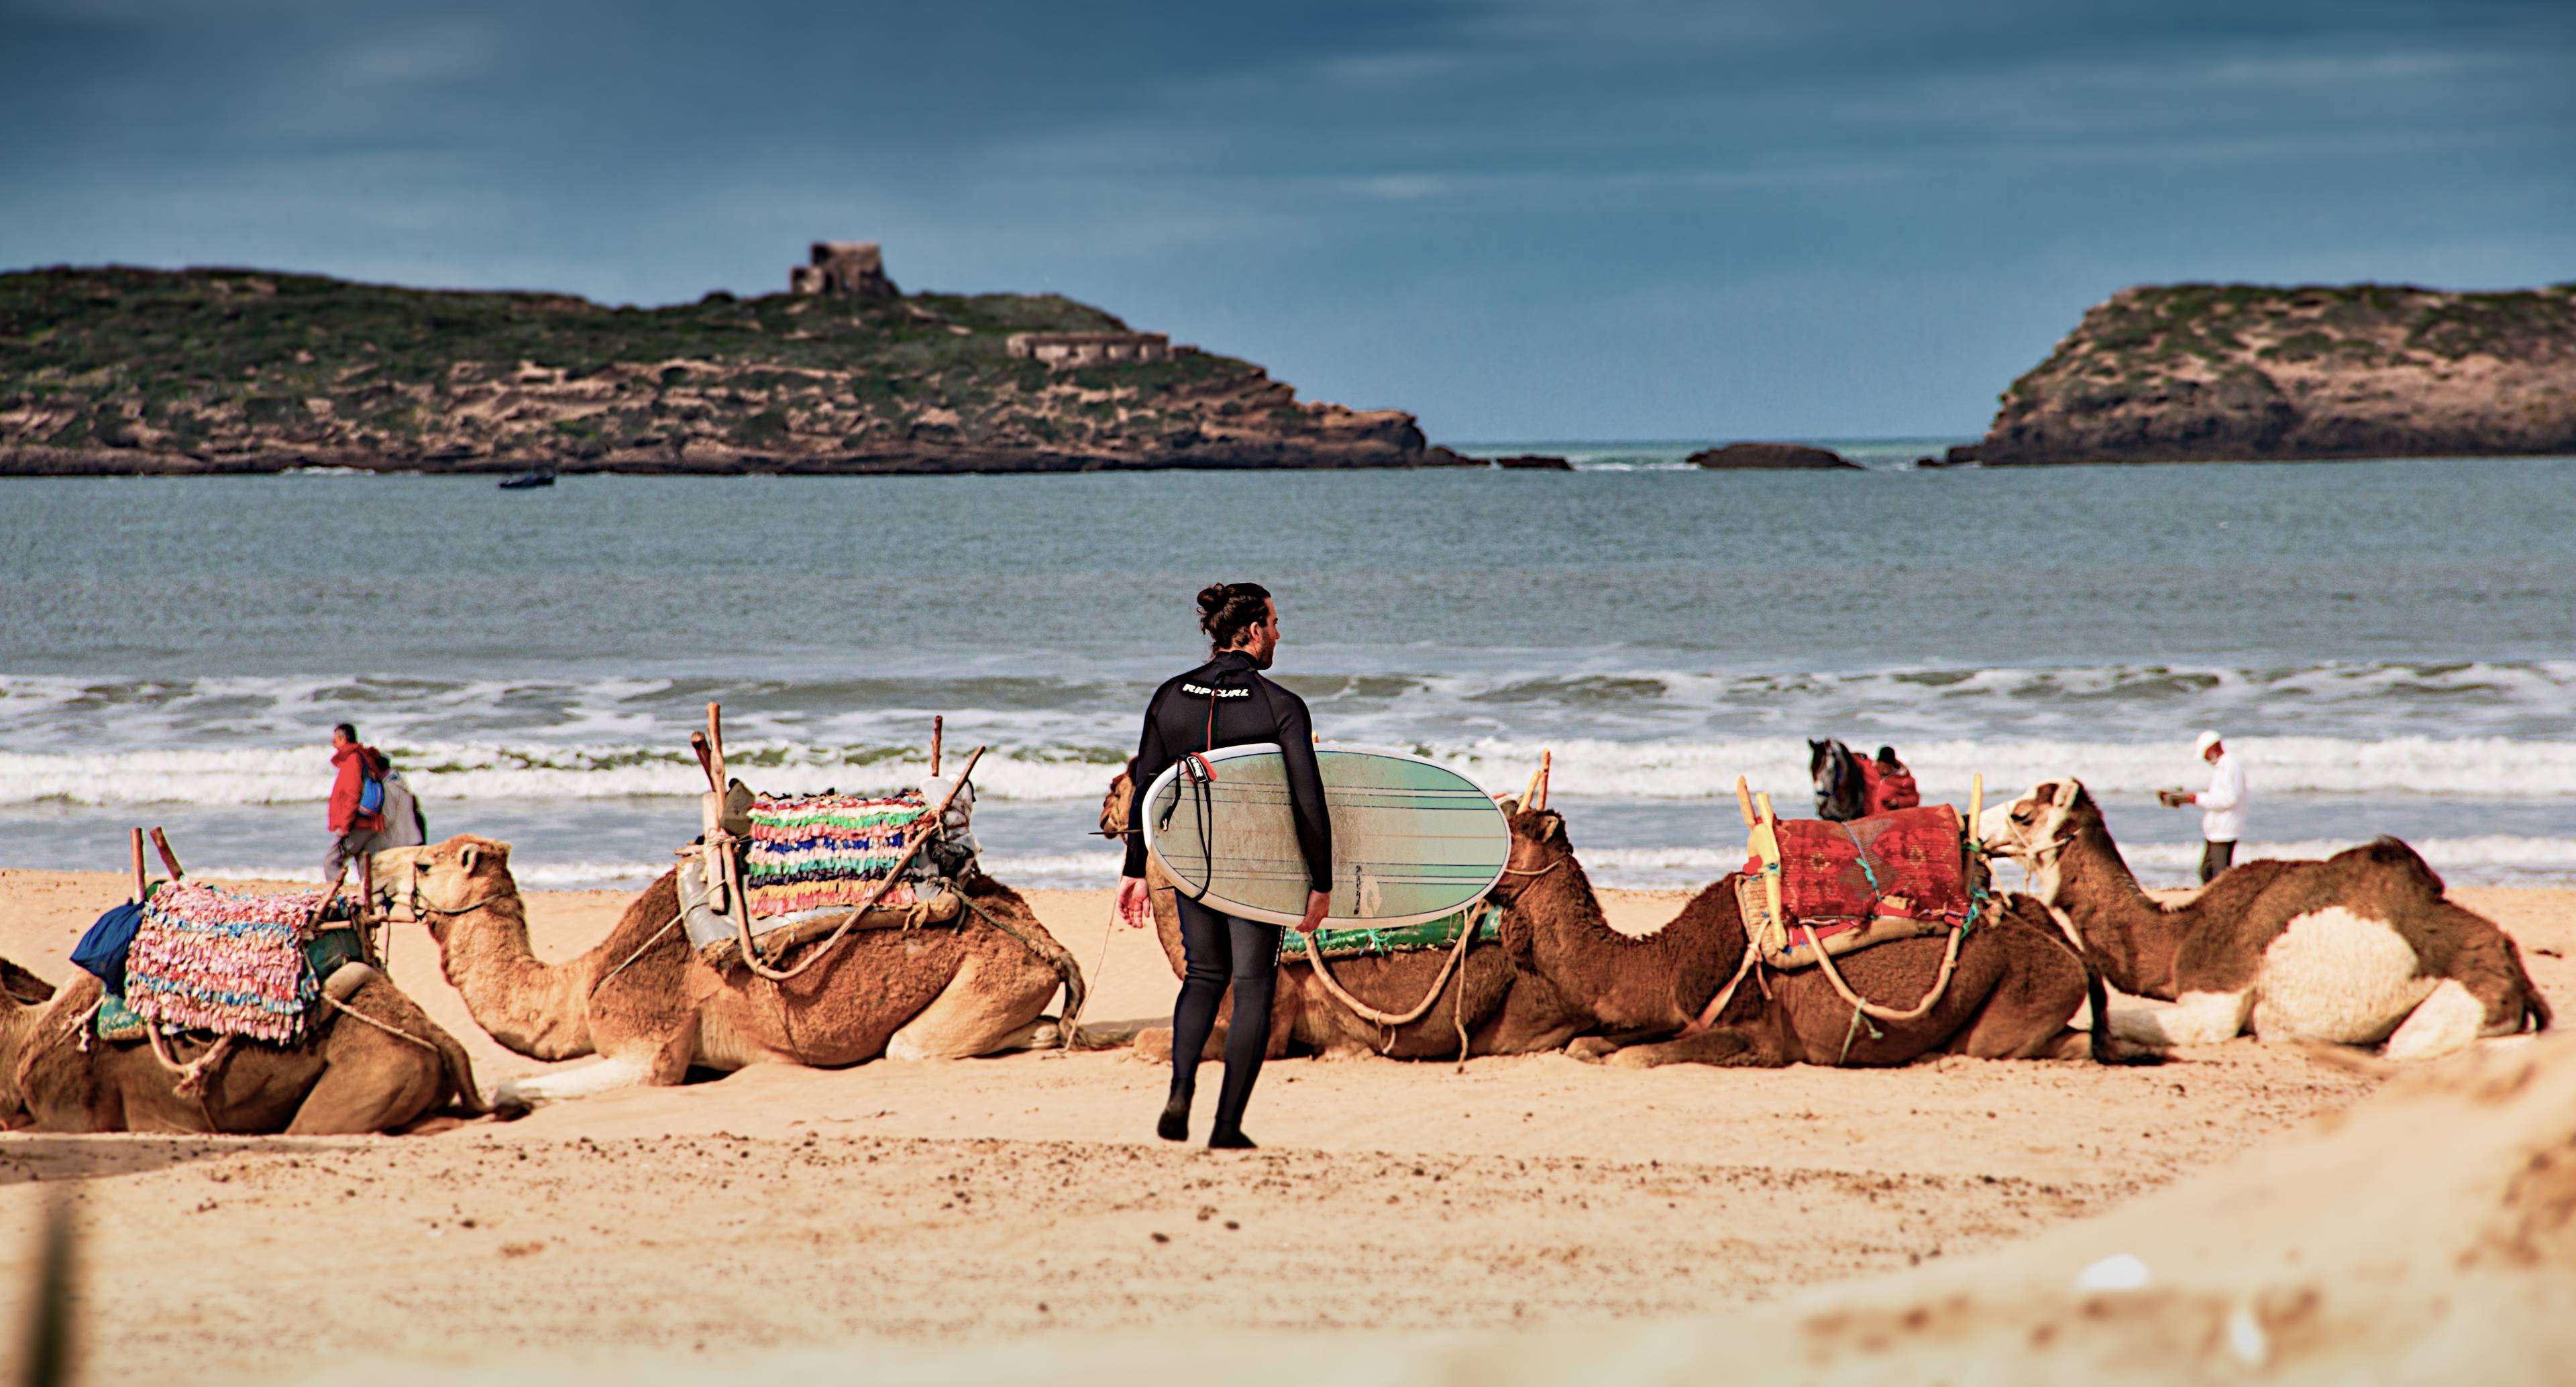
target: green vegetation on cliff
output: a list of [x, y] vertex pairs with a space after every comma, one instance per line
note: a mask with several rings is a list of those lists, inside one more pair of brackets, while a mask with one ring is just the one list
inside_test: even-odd
[[419, 290], [253, 270], [54, 269], [0, 275], [0, 458], [117, 462], [119, 454], [216, 467], [229, 459], [349, 461], [362, 465], [633, 465], [638, 471], [720, 464], [973, 466], [1030, 457], [1223, 463], [1249, 445], [1348, 445], [1384, 420], [1296, 400], [1250, 363], [1209, 353], [1058, 371], [1005, 353], [1010, 333], [1124, 331], [1116, 316], [1058, 296], [916, 294], [900, 297], [712, 294], [692, 305], [613, 309], [561, 294]]
[[2576, 284], [2514, 292], [2456, 293], [2393, 285], [2295, 286], [2187, 284], [2130, 288], [2095, 306], [2047, 359], [2008, 388], [1982, 453], [1989, 462], [2120, 461], [2554, 452], [2576, 447]]

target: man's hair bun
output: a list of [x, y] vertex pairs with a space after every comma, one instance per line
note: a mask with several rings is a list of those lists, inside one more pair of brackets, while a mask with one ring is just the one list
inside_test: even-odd
[[1242, 633], [1265, 619], [1271, 594], [1257, 583], [1219, 583], [1202, 589], [1196, 598], [1202, 630], [1208, 635], [1215, 650], [1221, 652], [1234, 647]]

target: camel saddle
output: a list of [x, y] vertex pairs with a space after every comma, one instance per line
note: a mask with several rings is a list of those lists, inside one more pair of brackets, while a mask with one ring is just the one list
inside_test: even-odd
[[[1754, 829], [1752, 854], [1735, 884], [1740, 912], [1767, 965], [1784, 970], [1813, 966], [1820, 951], [1836, 957], [1886, 942], [1945, 934], [1968, 925], [1984, 889], [1984, 864], [1967, 851], [1962, 817], [1954, 807], [1941, 803], [1838, 823], [1820, 820], [1770, 820]], [[1779, 903], [1776, 920], [1771, 906], [1774, 880]]]
[[[1457, 912], [1424, 923], [1390, 928], [1370, 927], [1318, 929], [1313, 936], [1317, 951], [1328, 960], [1350, 957], [1381, 956], [1432, 949], [1448, 950], [1456, 946], [1460, 929], [1472, 920], [1477, 944], [1498, 941], [1500, 910], [1481, 900]], [[1307, 948], [1294, 929], [1281, 929], [1279, 959], [1284, 964], [1308, 962]]]
[[[354, 924], [329, 924], [305, 943], [305, 956], [312, 976], [327, 988], [341, 968], [366, 961], [363, 943]], [[146, 1021], [129, 1007], [121, 995], [104, 995], [92, 1021], [96, 1038], [113, 1043], [140, 1040], [146, 1037]], [[304, 1030], [311, 1031], [313, 1018], [308, 1007]]]
[[974, 864], [977, 850], [971, 827], [971, 788], [959, 787], [944, 816], [934, 817], [927, 794], [916, 789], [888, 797], [743, 795], [738, 781], [729, 795], [725, 827], [737, 844], [730, 861], [742, 900], [733, 901], [727, 884], [710, 879], [708, 858], [699, 849], [684, 850], [678, 877], [682, 925], [691, 944], [707, 962], [720, 967], [739, 959], [743, 933], [766, 960], [850, 923], [853, 928], [910, 928], [955, 923], [960, 913], [959, 897], [946, 883]]
[[279, 1044], [301, 1042], [321, 1001], [324, 980], [345, 964], [363, 958], [364, 946], [351, 922], [349, 901], [334, 896], [326, 906], [323, 892], [241, 893], [183, 880], [160, 885], [149, 894], [125, 962], [123, 993], [102, 1003], [95, 1026], [102, 1039], [139, 1038], [147, 1021], [175, 1030], [198, 1030]]

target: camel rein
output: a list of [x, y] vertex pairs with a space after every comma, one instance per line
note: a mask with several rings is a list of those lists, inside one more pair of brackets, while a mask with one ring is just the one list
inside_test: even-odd
[[1299, 932], [1309, 961], [1330, 994], [1357, 1016], [1388, 1028], [1410, 1024], [1428, 1013], [1483, 923], [1483, 912], [1498, 909], [1487, 902], [1480, 901], [1461, 923], [1459, 935], [1441, 969], [1420, 1001], [1402, 1013], [1382, 1011], [1358, 999], [1339, 983], [1330, 970], [1312, 932]]

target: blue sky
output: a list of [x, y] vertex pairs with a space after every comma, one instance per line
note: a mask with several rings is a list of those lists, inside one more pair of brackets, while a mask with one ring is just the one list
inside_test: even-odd
[[1309, 397], [1415, 410], [1434, 439], [1841, 437], [1981, 433], [1999, 392], [2098, 300], [2125, 284], [2198, 278], [2515, 287], [2576, 277], [2576, 3], [2493, 0], [2180, 3], [1364, 3], [1205, 5], [735, 3], [703, 6], [552, 0], [444, 8], [352, 0], [0, 0], [0, 263], [248, 264], [436, 286], [556, 288], [636, 304], [778, 289], [810, 239], [878, 239], [905, 289], [1062, 291], [1188, 341], [1262, 362]]

